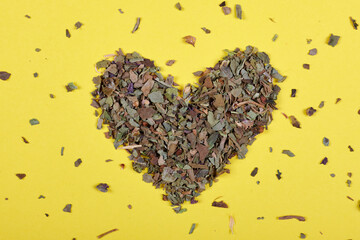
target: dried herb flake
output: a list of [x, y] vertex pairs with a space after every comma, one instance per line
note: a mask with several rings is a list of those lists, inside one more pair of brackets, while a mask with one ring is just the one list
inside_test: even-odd
[[5, 71], [0, 71], [0, 79], [4, 81], [8, 80], [10, 78], [11, 74]]
[[328, 41], [328, 45], [329, 45], [333, 47], [337, 45], [340, 38], [340, 36], [335, 35], [331, 34]]
[[218, 201], [213, 201], [212, 206], [215, 207], [224, 208], [228, 208], [228, 206], [225, 202], [221, 201], [217, 202]]
[[96, 188], [98, 190], [105, 193], [106, 192], [108, 192], [109, 185], [105, 183], [101, 183], [97, 185]]
[[136, 20], [135, 26], [134, 27], [131, 33], [133, 33], [137, 31], [139, 27], [141, 18], [139, 16]]
[[289, 157], [293, 157], [296, 155], [289, 150], [283, 150], [282, 153], [288, 155]]
[[186, 36], [182, 39], [184, 39], [186, 43], [193, 45], [193, 47], [195, 47], [196, 39], [194, 36], [193, 36], [190, 35]]
[[67, 29], [66, 30], [66, 37], [69, 38], [71, 37], [70, 31]]

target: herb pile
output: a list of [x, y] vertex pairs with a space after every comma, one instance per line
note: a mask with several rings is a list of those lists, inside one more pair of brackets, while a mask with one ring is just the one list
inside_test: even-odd
[[185, 201], [197, 202], [195, 199], [208, 183], [211, 186], [217, 176], [230, 171], [225, 168], [231, 158], [237, 155], [239, 159], [244, 158], [247, 152], [247, 146], [253, 143], [255, 136], [263, 132], [272, 119], [271, 113], [276, 107], [275, 101], [280, 90], [278, 86], [273, 84], [273, 78], [283, 81], [286, 77], [281, 76], [269, 63], [269, 58], [267, 54], [259, 51], [254, 47], [248, 46], [245, 51], [237, 49], [229, 53], [213, 67], [200, 72], [197, 86], [187, 84], [182, 91], [175, 87], [174, 79], [170, 74], [166, 79], [161, 75], [159, 67], [155, 66], [153, 61], [143, 57], [136, 52], [125, 54], [120, 50], [116, 54], [113, 61], [103, 60], [96, 64], [97, 68], [105, 68], [104, 74], [93, 78], [96, 89], [92, 94], [94, 98], [91, 105], [97, 108], [101, 108], [102, 112], [98, 120], [98, 128], [102, 129], [102, 124], [108, 124], [109, 133], [105, 134], [114, 138], [114, 145], [116, 149], [122, 145], [128, 150], [134, 171], [141, 173], [146, 169], [143, 180], [151, 183], [158, 188], [163, 187], [166, 193], [162, 199], [170, 201], [174, 205], [179, 205]]

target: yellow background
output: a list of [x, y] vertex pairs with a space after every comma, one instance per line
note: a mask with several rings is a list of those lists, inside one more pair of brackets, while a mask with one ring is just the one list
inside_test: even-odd
[[[218, 5], [221, 1], [182, 0], [183, 11], [178, 11], [174, 6], [177, 1], [84, 0], [80, 1], [0, 0], [0, 70], [13, 73], [9, 81], [0, 81], [0, 240], [71, 240], [90, 240], [115, 227], [120, 231], [107, 235], [104, 239], [240, 239], [253, 240], [274, 239], [281, 240], [298, 239], [301, 232], [305, 233], [308, 239], [360, 239], [360, 212], [358, 208], [360, 172], [359, 115], [360, 102], [359, 93], [360, 31], [353, 30], [348, 16], [360, 20], [360, 1], [311, 0], [291, 1], [225, 1], [234, 11], [225, 17]], [[191, 73], [214, 65], [224, 54], [223, 49], [244, 48], [250, 44], [269, 54], [273, 66], [288, 77], [284, 83], [279, 84], [282, 89], [278, 99], [278, 111], [273, 112], [274, 121], [250, 148], [245, 160], [232, 159], [231, 174], [219, 177], [219, 182], [201, 194], [198, 205], [184, 204], [188, 211], [182, 214], [175, 214], [167, 202], [161, 200], [162, 191], [142, 181], [142, 176], [133, 171], [125, 151], [113, 149], [112, 141], [105, 139], [103, 132], [96, 129], [96, 118], [91, 104], [92, 77], [96, 75], [93, 64], [120, 47], [126, 52], [137, 51], [146, 57], [153, 59], [162, 69], [164, 75], [171, 73], [180, 85], [197, 80]], [[295, 220], [279, 221], [275, 217], [289, 214], [304, 215], [306, 223]], [[302, 129], [295, 129], [280, 112], [296, 116], [302, 124]], [[211, 207], [212, 200], [220, 196], [229, 205], [228, 209]], [[328, 46], [326, 42], [330, 33], [342, 36], [337, 47]], [[244, 13], [244, 20], [235, 19], [234, 6], [240, 2]], [[103, 194], [94, 188], [100, 182], [108, 183], [112, 190]], [[190, 34], [197, 38], [195, 47], [184, 43], [181, 38]], [[74, 81], [80, 88], [68, 94], [64, 85]], [[304, 111], [310, 105], [319, 110], [313, 117], [305, 116]], [[229, 215], [235, 217], [235, 234], [229, 234]], [[140, 29], [134, 34], [130, 34], [137, 17], [141, 17]], [[352, 187], [346, 187], [347, 172], [353, 172]], [[297, 155], [292, 159], [280, 152], [288, 148]], [[61, 210], [69, 203], [73, 204], [72, 213], [66, 213]], [[312, 57], [307, 54], [310, 48], [318, 48], [318, 54]], [[325, 136], [330, 139], [330, 147], [324, 147], [321, 140]], [[255, 166], [259, 168], [259, 174], [254, 178], [249, 175]], [[31, 118], [39, 119], [40, 125], [32, 126], [28, 123]], [[291, 88], [299, 89], [296, 98], [290, 98]], [[275, 176], [277, 168], [284, 173], [280, 182]], [[192, 223], [198, 224], [193, 234], [187, 235]], [[26, 179], [18, 180], [15, 173], [27, 173]], [[174, 58], [177, 62], [169, 68], [164, 62]], [[325, 166], [318, 163], [326, 156], [330, 162]], [[84, 162], [76, 169], [74, 163], [80, 157]], [[74, 24], [79, 21], [85, 24], [76, 31]], [[212, 34], [205, 34], [200, 27], [208, 27]], [[310, 70], [302, 69], [302, 63], [310, 63]], [[326, 103], [322, 110], [317, 107], [322, 99]], [[70, 30], [71, 39], [65, 37], [65, 28]], [[275, 43], [271, 39], [276, 32], [279, 36]], [[22, 135], [29, 140], [30, 144], [22, 142]], [[64, 156], [60, 156], [61, 146], [65, 147]], [[122, 162], [127, 166], [123, 171], [119, 166]], [[307, 38], [313, 39], [310, 45], [305, 42]], [[343, 100], [335, 105], [337, 96]], [[336, 173], [336, 178], [330, 178], [330, 173]], [[38, 78], [33, 77], [34, 72], [40, 73]], [[50, 92], [55, 95], [55, 100], [49, 97]], [[354, 148], [354, 152], [349, 151], [348, 144]], [[130, 211], [127, 207], [128, 203], [134, 206]], [[37, 199], [41, 193], [46, 199]], [[41, 52], [35, 52], [35, 48], [42, 48]], [[356, 200], [351, 201], [345, 197], [350, 196]], [[31, 19], [25, 18], [25, 14], [31, 15]], [[265, 220], [256, 220], [263, 215]], [[120, 7], [125, 14], [118, 13]], [[114, 162], [105, 163], [106, 158]], [[273, 153], [268, 152], [271, 145]]]

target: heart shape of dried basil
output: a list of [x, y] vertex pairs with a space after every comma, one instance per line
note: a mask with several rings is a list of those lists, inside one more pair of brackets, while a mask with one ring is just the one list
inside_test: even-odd
[[103, 123], [108, 125], [109, 130], [106, 134], [108, 138], [113, 137], [115, 149], [122, 145], [129, 152], [134, 170], [140, 173], [147, 169], [143, 176], [144, 181], [153, 183], [156, 187], [163, 187], [166, 192], [162, 199], [168, 200], [174, 205], [179, 205], [185, 201], [198, 202], [194, 199], [204, 190], [206, 184], [212, 185], [217, 176], [230, 171], [224, 167], [231, 162], [228, 160], [237, 155], [242, 160], [247, 152], [247, 146], [253, 143], [256, 135], [263, 132], [272, 119], [271, 111], [275, 108], [275, 101], [280, 90], [278, 86], [273, 84], [274, 77], [280, 82], [287, 78], [280, 75], [269, 63], [269, 58], [267, 54], [259, 51], [254, 47], [248, 46], [245, 51], [236, 49], [221, 60], [212, 68], [208, 68], [204, 71], [193, 73], [199, 77], [197, 86], [186, 85], [181, 93], [170, 74], [165, 80], [152, 60], [144, 58], [136, 52], [124, 55], [120, 49], [114, 56], [114, 61], [104, 60], [97, 63], [95, 67], [107, 69], [102, 75], [94, 77], [93, 81], [96, 86], [96, 91], [92, 92], [93, 98], [92, 106], [103, 109], [98, 121], [98, 128], [101, 129]]

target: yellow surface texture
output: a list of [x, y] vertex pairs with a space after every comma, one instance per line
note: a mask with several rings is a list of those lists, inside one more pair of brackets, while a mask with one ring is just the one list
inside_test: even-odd
[[[9, 71], [12, 75], [8, 81], [0, 81], [0, 240], [90, 240], [114, 227], [120, 230], [102, 238], [107, 240], [128, 239], [235, 239], [257, 240], [270, 239], [284, 240], [299, 239], [300, 233], [305, 233], [308, 239], [324, 239], [331, 240], [360, 239], [360, 212], [357, 206], [360, 195], [360, 142], [360, 116], [357, 112], [360, 107], [359, 87], [360, 33], [351, 27], [349, 15], [360, 21], [360, 2], [355, 0], [343, 1], [328, 0], [274, 1], [225, 1], [233, 9], [230, 15], [225, 16], [218, 5], [222, 0], [182, 0], [183, 11], [178, 11], [174, 6], [177, 1], [74, 0], [0, 0], [0, 71]], [[181, 86], [197, 80], [191, 73], [214, 65], [224, 54], [223, 49], [244, 48], [248, 45], [252, 45], [269, 54], [272, 65], [289, 78], [279, 85], [282, 89], [278, 98], [278, 110], [273, 113], [274, 120], [267, 131], [257, 137], [244, 160], [233, 159], [229, 167], [231, 173], [220, 176], [218, 182], [201, 194], [198, 205], [185, 204], [186, 213], [175, 214], [168, 203], [161, 200], [163, 191], [142, 181], [142, 175], [134, 172], [124, 150], [115, 150], [111, 140], [104, 138], [105, 128], [97, 131], [94, 110], [90, 105], [95, 63], [120, 47], [125, 52], [136, 51], [151, 59], [162, 69], [164, 75], [171, 74]], [[305, 223], [295, 220], [279, 221], [277, 216], [293, 214], [306, 216]], [[296, 116], [302, 124], [302, 129], [294, 128], [281, 112]], [[220, 196], [229, 205], [228, 209], [211, 207], [212, 200]], [[325, 43], [331, 33], [341, 36], [338, 46], [332, 47]], [[107, 193], [101, 193], [94, 188], [100, 182], [109, 183], [111, 190]], [[238, 2], [243, 8], [244, 20], [235, 18], [234, 7]], [[197, 39], [195, 47], [183, 42], [182, 37], [193, 34]], [[64, 85], [72, 81], [79, 86], [78, 90], [67, 92]], [[305, 116], [304, 110], [311, 106], [319, 110], [311, 117]], [[130, 34], [137, 17], [141, 17], [140, 29], [135, 33]], [[235, 217], [234, 235], [229, 232], [229, 216]], [[346, 185], [347, 172], [353, 172], [351, 188]], [[291, 158], [281, 153], [283, 149], [290, 149], [296, 156]], [[41, 124], [34, 126], [28, 124], [31, 118], [38, 118]], [[330, 147], [321, 145], [324, 135], [330, 139]], [[61, 210], [69, 203], [73, 205], [71, 214]], [[318, 48], [317, 56], [308, 56], [310, 48]], [[169, 68], [164, 62], [174, 58], [177, 62]], [[27, 173], [23, 181], [16, 178], [15, 173]], [[260, 170], [256, 177], [249, 176], [255, 166]], [[193, 235], [188, 234], [192, 222], [197, 224]], [[289, 98], [292, 88], [298, 90], [296, 98]], [[330, 162], [325, 166], [318, 163], [326, 156]], [[275, 177], [277, 169], [283, 172], [281, 181]], [[73, 164], [80, 157], [83, 162], [77, 169]], [[85, 24], [76, 31], [74, 24], [79, 21]], [[200, 27], [210, 28], [211, 34], [205, 34]], [[322, 99], [326, 104], [321, 110], [317, 108]], [[71, 38], [65, 37], [65, 28], [70, 30]], [[310, 70], [303, 69], [304, 62], [310, 64]], [[271, 39], [276, 32], [279, 36], [275, 43]], [[60, 156], [61, 146], [65, 147], [64, 156]], [[21, 140], [23, 135], [30, 143], [26, 144]], [[349, 152], [348, 145], [353, 146], [354, 152]], [[33, 72], [38, 72], [39, 76], [34, 79]], [[121, 163], [125, 164], [125, 170], [119, 168]], [[343, 99], [335, 105], [337, 97]], [[38, 199], [39, 195], [44, 195], [46, 199]], [[54, 100], [49, 97], [50, 93], [55, 95]], [[105, 159], [115, 160], [106, 164]], [[35, 48], [41, 48], [41, 52], [35, 52]], [[125, 14], [118, 13], [120, 7]], [[313, 39], [308, 45], [306, 39]]]

